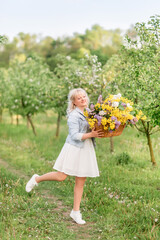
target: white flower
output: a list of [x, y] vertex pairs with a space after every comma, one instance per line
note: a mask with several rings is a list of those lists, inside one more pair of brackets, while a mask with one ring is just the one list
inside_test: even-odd
[[118, 94], [113, 96], [113, 99], [117, 99], [121, 98], [121, 94], [120, 93]]
[[76, 71], [76, 75], [80, 77], [83, 75], [82, 72], [78, 71]]
[[119, 102], [113, 102], [112, 105], [112, 107], [118, 107], [119, 106]]
[[72, 58], [70, 56], [66, 56], [66, 59], [69, 60]]
[[120, 93], [116, 96], [119, 98], [121, 98], [121, 94]]
[[111, 198], [113, 198], [113, 194], [111, 194], [107, 195]]
[[18, 102], [18, 99], [15, 99], [15, 102]]
[[38, 110], [40, 108], [37, 106], [35, 106], [35, 109]]
[[131, 107], [132, 106], [128, 103], [127, 102], [127, 107]]
[[85, 53], [85, 57], [88, 58], [89, 58], [89, 57], [88, 53]]
[[155, 222], [158, 222], [158, 219], [156, 217]]
[[31, 79], [28, 80], [31, 82], [33, 82], [33, 80]]
[[105, 115], [105, 112], [104, 111], [100, 111], [99, 114], [101, 116]]
[[118, 203], [123, 204], [125, 203], [125, 200], [122, 200], [118, 201]]

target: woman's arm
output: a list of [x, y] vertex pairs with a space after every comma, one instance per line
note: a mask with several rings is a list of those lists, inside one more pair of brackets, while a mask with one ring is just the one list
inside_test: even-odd
[[104, 133], [100, 130], [95, 131], [95, 129], [92, 130], [92, 131], [88, 133], [84, 133], [82, 137], [82, 141], [83, 140], [90, 138], [96, 137], [99, 138], [104, 136]]

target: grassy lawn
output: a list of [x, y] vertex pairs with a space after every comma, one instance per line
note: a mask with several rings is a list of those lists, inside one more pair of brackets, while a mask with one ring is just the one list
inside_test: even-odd
[[[157, 167], [153, 168], [150, 161], [149, 152], [145, 136], [141, 135], [134, 129], [129, 127], [124, 130], [122, 135], [114, 138], [114, 154], [110, 154], [110, 143], [108, 138], [102, 139], [97, 139], [97, 146], [96, 151], [100, 173], [100, 178], [88, 178], [85, 184], [83, 200], [81, 206], [81, 208], [84, 218], [88, 223], [85, 228], [78, 227], [73, 224], [69, 217], [65, 216], [61, 213], [72, 209], [73, 197], [74, 177], [68, 177], [65, 181], [60, 183], [52, 182], [41, 183], [33, 192], [29, 194], [24, 191], [26, 179], [18, 176], [1, 166], [0, 205], [1, 218], [0, 227], [0, 239], [72, 239], [112, 239], [117, 240], [138, 239], [142, 240], [151, 239], [160, 239], [160, 167], [160, 134], [155, 134], [152, 139], [155, 156], [157, 163]], [[52, 167], [65, 141], [67, 134], [66, 119], [62, 120], [60, 137], [55, 139], [56, 116], [51, 112], [44, 114], [38, 114], [33, 120], [35, 124], [37, 132], [36, 138], [30, 129], [27, 129], [25, 120], [20, 119], [20, 126], [10, 125], [10, 119], [6, 111], [3, 122], [0, 126], [0, 158], [7, 162], [9, 166], [20, 171], [26, 176], [30, 177], [35, 173], [41, 174], [52, 170]], [[48, 200], [43, 193], [46, 192], [53, 195], [63, 202], [64, 208], [57, 212], [57, 202]], [[118, 164], [116, 157], [123, 153], [127, 153], [131, 160], [126, 164]]]

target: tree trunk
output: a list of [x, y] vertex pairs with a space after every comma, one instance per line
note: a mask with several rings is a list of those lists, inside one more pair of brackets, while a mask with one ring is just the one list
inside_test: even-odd
[[13, 115], [10, 111], [11, 123], [12, 125], [13, 123]]
[[29, 126], [30, 124], [27, 116], [27, 127], [29, 130]]
[[148, 142], [149, 149], [150, 151], [151, 161], [153, 166], [156, 166], [157, 165], [155, 159], [152, 145], [151, 138], [149, 133], [146, 133], [147, 138]]
[[17, 127], [19, 124], [19, 117], [20, 116], [16, 115], [16, 121]]
[[28, 122], [29, 122], [32, 128], [33, 132], [35, 136], [37, 135], [35, 129], [35, 128], [32, 121], [30, 116], [28, 114], [27, 116]]
[[151, 161], [153, 166], [156, 166], [157, 165], [156, 162], [154, 155], [152, 144], [150, 134], [150, 126], [148, 121], [146, 126], [145, 123], [142, 119], [141, 121], [144, 128], [145, 132], [148, 142], [148, 144], [150, 152]]
[[114, 146], [113, 137], [110, 137], [110, 153], [113, 153], [114, 151]]
[[0, 124], [2, 121], [2, 112], [3, 112], [2, 108], [0, 108]]
[[57, 123], [56, 136], [57, 138], [59, 135], [60, 127], [61, 115], [62, 114], [58, 113]]

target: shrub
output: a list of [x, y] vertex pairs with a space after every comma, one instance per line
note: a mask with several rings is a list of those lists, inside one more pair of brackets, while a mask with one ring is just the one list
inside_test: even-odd
[[120, 163], [121, 165], [130, 164], [128, 163], [132, 162], [132, 160], [130, 156], [127, 152], [124, 152], [120, 154], [115, 157], [116, 158], [116, 162], [118, 166]]

